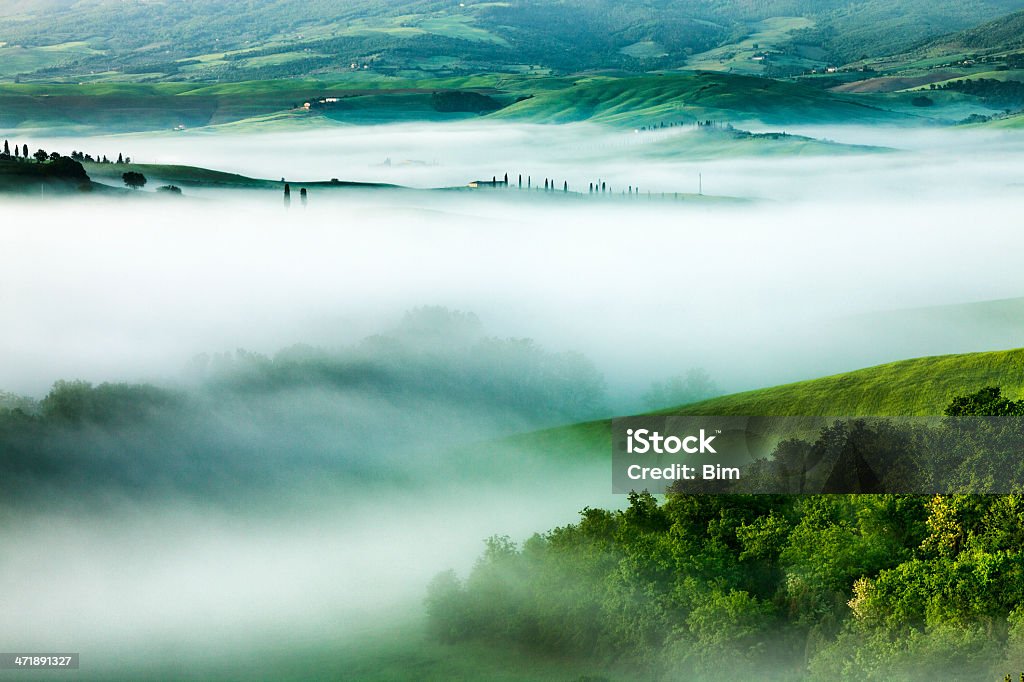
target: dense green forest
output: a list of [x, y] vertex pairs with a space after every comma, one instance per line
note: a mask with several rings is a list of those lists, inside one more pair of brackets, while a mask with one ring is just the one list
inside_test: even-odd
[[[995, 680], [1024, 667], [1024, 496], [808, 495], [700, 495], [669, 493], [662, 502], [647, 493], [633, 493], [625, 510], [583, 509], [580, 522], [533, 536], [520, 546], [507, 537], [492, 537], [472, 572], [463, 580], [450, 571], [437, 576], [428, 590], [427, 605], [433, 637], [454, 644], [473, 641], [521, 648], [536, 655], [572, 657], [591, 661], [596, 672], [632, 670], [623, 679]], [[948, 415], [1021, 414], [1023, 405], [990, 388], [952, 401]]]

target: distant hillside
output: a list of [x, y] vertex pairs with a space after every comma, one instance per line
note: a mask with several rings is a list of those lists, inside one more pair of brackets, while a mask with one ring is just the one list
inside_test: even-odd
[[926, 41], [1024, 8], [1024, 0], [682, 0], [513, 0], [506, 2], [431, 0], [253, 0], [243, 3], [203, 0], [156, 2], [149, 0], [6, 0], [0, 16], [0, 76], [26, 80], [105, 81], [240, 81], [317, 75], [331, 77], [371, 72], [412, 78], [479, 73], [561, 74], [610, 69], [640, 72], [684, 66], [690, 56], [733, 44], [758, 31], [760, 21], [796, 18], [803, 27], [783, 49], [793, 53], [817, 52], [820, 59], [839, 63], [903, 51]]
[[1012, 49], [1024, 46], [1024, 11], [1019, 11], [961, 32], [936, 40], [935, 44], [954, 49]]
[[897, 114], [815, 88], [793, 83], [748, 76], [701, 72], [630, 78], [594, 78], [580, 81], [571, 87], [542, 93], [497, 112], [494, 117], [527, 119], [532, 121], [554, 123], [588, 120], [609, 123], [630, 124], [642, 121], [690, 122], [707, 119], [740, 121], [754, 120], [775, 124], [803, 122], [855, 122], [912, 120], [909, 116]]
[[[482, 116], [542, 123], [588, 121], [635, 127], [712, 120], [720, 122], [760, 121], [771, 124], [915, 121], [915, 115], [890, 111], [858, 100], [857, 96], [837, 94], [800, 84], [724, 73], [682, 72], [673, 74], [625, 77], [508, 77], [488, 76], [427, 80], [414, 89], [412, 81], [380, 78], [360, 84], [295, 79], [206, 85], [181, 83], [56, 85], [0, 84], [0, 128], [57, 128], [62, 135], [93, 129], [123, 132], [211, 126], [283, 114], [291, 124], [329, 120], [349, 123], [454, 120]], [[500, 107], [497, 111], [455, 111], [439, 93], [485, 99]], [[333, 101], [319, 106], [316, 102], [328, 99]], [[308, 101], [313, 105], [308, 111], [302, 105]]]

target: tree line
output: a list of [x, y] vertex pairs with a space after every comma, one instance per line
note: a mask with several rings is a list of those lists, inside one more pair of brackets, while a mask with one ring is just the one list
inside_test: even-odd
[[[115, 163], [121, 165], [133, 163], [131, 158], [119, 153], [116, 162], [111, 160], [105, 155], [98, 154], [94, 156], [75, 150], [67, 158], [83, 163], [93, 163], [110, 164]], [[0, 154], [0, 158], [7, 160], [15, 159], [28, 161], [30, 158], [28, 145], [15, 143], [12, 148], [9, 140], [5, 139], [3, 145], [3, 150]], [[49, 161], [55, 161], [63, 156], [58, 152], [47, 152], [43, 149], [39, 149], [30, 157], [40, 164]]]

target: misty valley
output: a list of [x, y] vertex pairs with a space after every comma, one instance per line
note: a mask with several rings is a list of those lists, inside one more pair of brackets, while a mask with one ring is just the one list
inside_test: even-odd
[[0, 0], [0, 679], [663, 682], [775, 681], [1024, 682], [1024, 422], [1024, 232], [1024, 0], [714, 0], [306, 1]]
[[[260, 656], [274, 676], [304, 678], [321, 667], [343, 677], [401, 678], [413, 658], [454, 676], [509, 666], [514, 651], [536, 651], [527, 679], [672, 674], [674, 660], [695, 675], [713, 674], [714, 646], [740, 647], [771, 621], [770, 583], [724, 591], [700, 609], [723, 609], [753, 624], [718, 646], [697, 638], [683, 659], [603, 644], [600, 631], [540, 636], [553, 617], [590, 620], [547, 592], [526, 597], [524, 575], [567, 595], [553, 557], [582, 541], [613, 563], [623, 550], [614, 539], [667, 529], [675, 508], [611, 495], [604, 419], [911, 357], [1002, 348], [1022, 327], [1014, 315], [961, 317], [976, 301], [1011, 300], [1023, 290], [1014, 250], [1024, 144], [1011, 134], [845, 127], [797, 130], [806, 139], [839, 139], [843, 165], [828, 150], [769, 161], [757, 154], [686, 156], [687, 135], [701, 149], [703, 131], [619, 131], [584, 125], [548, 127], [447, 123], [217, 137], [147, 135], [33, 140], [33, 147], [107, 150], [168, 167], [210, 168], [248, 178], [344, 178], [345, 187], [309, 186], [308, 203], [281, 204], [281, 185], [228, 188], [197, 181], [172, 198], [90, 193], [6, 198], [0, 277], [4, 318], [0, 442], [6, 547], [0, 567], [3, 583], [21, 585], [6, 597], [2, 638], [32, 649], [66, 644], [91, 652], [93, 675], [162, 678], [181, 664], [175, 652], [187, 648], [206, 669], [229, 675], [228, 658]], [[815, 515], [794, 499], [784, 514], [769, 499], [737, 502], [742, 526], [782, 542]], [[849, 514], [911, 513], [908, 531], [927, 528], [928, 501], [851, 502], [821, 512], [838, 523]], [[792, 673], [802, 626], [781, 629], [771, 657], [737, 652], [735, 674], [761, 664]], [[743, 544], [754, 572], [797, 555]], [[814, 589], [823, 609], [852, 577], [837, 573]], [[812, 661], [823, 672], [854, 645], [841, 638]], [[533, 178], [563, 178], [573, 192], [533, 190]], [[909, 535], [882, 555], [879, 568], [906, 557]], [[599, 599], [578, 594], [579, 609], [626, 598], [618, 591]], [[310, 668], [289, 664], [289, 645], [307, 653]], [[622, 190], [601, 196], [585, 189], [598, 179]], [[465, 188], [468, 179], [493, 176], [494, 187]], [[816, 623], [825, 643], [841, 626]], [[608, 647], [615, 653], [601, 663], [588, 653]], [[600, 563], [571, 569], [598, 576]]]

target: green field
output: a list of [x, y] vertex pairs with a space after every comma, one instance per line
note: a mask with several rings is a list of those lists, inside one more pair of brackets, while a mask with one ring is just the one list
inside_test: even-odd
[[413, 72], [422, 77], [471, 73], [582, 73], [594, 70], [620, 70], [638, 74], [658, 69], [703, 68], [781, 77], [797, 76], [809, 69], [905, 53], [913, 48], [988, 49], [1013, 44], [1020, 32], [1019, 20], [983, 25], [1021, 7], [1011, 0], [903, 0], [897, 13], [885, 0], [855, 0], [851, 3], [792, 0], [785, 3], [753, 3], [746, 0], [725, 0], [712, 3], [677, 0], [633, 7], [609, 0], [582, 3], [572, 0], [455, 3], [432, 0], [353, 0], [344, 4], [290, 0], [250, 4], [242, 11], [220, 2], [171, 3], [161, 12], [148, 11], [147, 4], [19, 0], [16, 9], [0, 8], [0, 42], [6, 43], [7, 59], [0, 59], [0, 78], [71, 83], [112, 80], [225, 81], [338, 75], [359, 69], [392, 75]]
[[700, 415], [863, 416], [939, 415], [953, 397], [974, 392], [988, 386], [1001, 386], [1010, 397], [1024, 393], [1024, 348], [1015, 350], [930, 357], [901, 361], [833, 376], [721, 397], [671, 410], [665, 412]]
[[797, 135], [775, 132], [754, 134], [740, 129], [709, 127], [687, 128], [684, 134], [673, 134], [673, 129], [664, 130], [657, 128], [647, 134], [652, 136], [655, 143], [645, 145], [637, 152], [651, 158], [663, 158], [699, 160], [744, 157], [773, 157], [864, 154], [891, 151], [881, 147], [844, 144]]
[[[723, 396], [688, 405], [667, 407], [653, 414], [725, 416], [938, 416], [954, 397], [972, 393], [989, 386], [1002, 387], [1004, 395], [1014, 399], [1024, 394], [1024, 349], [927, 357], [896, 362], [821, 378]], [[610, 450], [610, 421], [597, 421], [528, 434], [505, 441], [502, 446], [512, 452], [532, 452], [570, 461], [606, 458]]]
[[[636, 127], [712, 119], [719, 122], [755, 120], [771, 124], [826, 123], [911, 123], [925, 120], [901, 100], [888, 101], [872, 96], [830, 93], [819, 88], [755, 77], [706, 72], [688, 72], [634, 77], [590, 77], [478, 76], [418, 81], [358, 74], [341, 81], [295, 80], [261, 81], [207, 85], [176, 83], [145, 84], [115, 83], [77, 85], [0, 84], [0, 129], [44, 128], [61, 135], [92, 131], [117, 132], [187, 129], [251, 122], [265, 127], [270, 122], [288, 125], [338, 122], [440, 121], [479, 117], [537, 123], [596, 122], [610, 125]], [[439, 110], [432, 102], [433, 93], [439, 91], [486, 97], [503, 107], [494, 113]], [[339, 102], [305, 112], [303, 103], [331, 97]]]
[[803, 56], [799, 50], [788, 49], [795, 32], [813, 27], [816, 22], [806, 17], [794, 17], [778, 16], [754, 23], [742, 39], [693, 56], [686, 60], [686, 69], [728, 72], [747, 75], [767, 76], [799, 74], [806, 70], [826, 68], [827, 64], [822, 54], [814, 54], [816, 59]]
[[553, 92], [542, 93], [493, 114], [493, 118], [526, 120], [547, 123], [562, 123], [585, 120], [617, 125], [637, 125], [661, 122], [692, 122], [700, 120], [756, 120], [771, 124], [841, 122], [878, 123], [896, 123], [913, 121], [913, 117], [888, 111], [847, 96], [840, 96], [798, 84], [755, 77], [706, 72], [625, 78], [596, 77], [581, 80], [570, 87]]

